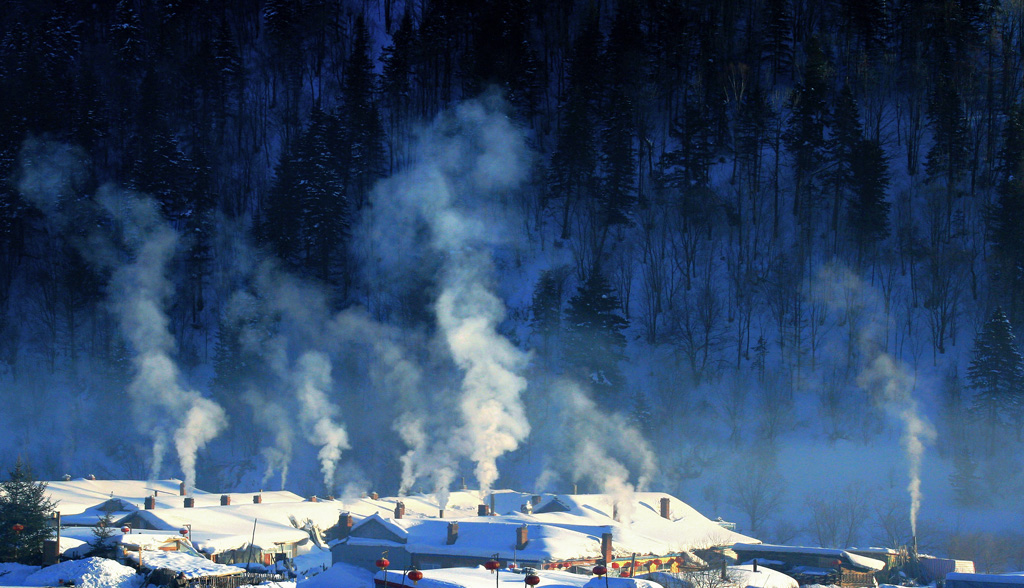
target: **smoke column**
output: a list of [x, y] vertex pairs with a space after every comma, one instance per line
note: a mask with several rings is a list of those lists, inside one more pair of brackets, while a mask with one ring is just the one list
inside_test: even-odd
[[[562, 461], [547, 466], [538, 479], [538, 484], [545, 484], [564, 475], [574, 482], [588, 481], [612, 497], [620, 522], [628, 523], [633, 515], [634, 491], [644, 489], [656, 472], [656, 458], [643, 436], [620, 415], [615, 413], [604, 414], [578, 385], [572, 382], [558, 382], [552, 388], [551, 395], [558, 404], [555, 411], [559, 418], [549, 428], [557, 433], [552, 442], [555, 454], [574, 456], [567, 464]], [[629, 483], [631, 468], [638, 472], [636, 486]]]
[[298, 362], [296, 394], [299, 404], [302, 425], [310, 442], [321, 447], [318, 456], [327, 489], [334, 489], [335, 469], [343, 451], [349, 448], [348, 437], [345, 429], [335, 422], [337, 408], [329, 402], [325, 392], [331, 385], [331, 366], [329, 358], [321, 352], [307, 352], [301, 356]]
[[[181, 375], [173, 358], [174, 342], [163, 307], [172, 290], [172, 284], [165, 276], [165, 270], [179, 243], [178, 235], [166, 222], [152, 199], [104, 185], [95, 199], [121, 232], [119, 241], [97, 231], [76, 244], [83, 255], [92, 262], [112, 270], [109, 299], [123, 334], [131, 349], [134, 375], [128, 387], [132, 411], [141, 433], [153, 439], [150, 477], [159, 477], [168, 447], [172, 442], [188, 489], [195, 487], [196, 454], [226, 426], [223, 408], [196, 391], [181, 386]], [[29, 139], [21, 146], [18, 190], [62, 230], [68, 222], [58, 205], [61, 199], [75, 196], [88, 177], [85, 154], [81, 150], [58, 143]], [[93, 202], [81, 197], [77, 205], [92, 206]]]
[[178, 244], [177, 235], [161, 217], [153, 201], [103, 187], [97, 200], [123, 229], [127, 248], [134, 258], [131, 262], [116, 266], [111, 281], [112, 302], [122, 331], [132, 348], [135, 375], [128, 388], [133, 402], [133, 410], [145, 433], [151, 431], [154, 440], [151, 476], [159, 477], [168, 438], [173, 440], [187, 488], [194, 488], [196, 454], [225, 427], [226, 419], [222, 408], [196, 391], [180, 386], [180, 374], [172, 358], [174, 341], [168, 327], [168, 319], [162, 309], [164, 300], [171, 294], [171, 285], [163, 273]]
[[[451, 449], [452, 466], [435, 468], [433, 478], [443, 504], [459, 456], [475, 461], [475, 473], [482, 493], [486, 493], [498, 477], [497, 458], [517, 448], [530, 432], [521, 397], [527, 382], [518, 373], [526, 365], [526, 356], [496, 330], [506, 310], [494, 292], [491, 252], [509, 231], [500, 223], [506, 212], [499, 197], [522, 182], [528, 167], [522, 134], [511, 124], [494, 98], [465, 103], [440, 117], [420, 135], [414, 167], [378, 185], [373, 195], [373, 206], [362, 229], [373, 244], [381, 274], [393, 280], [423, 272], [407, 252], [429, 250], [441, 262], [434, 278], [439, 293], [433, 306], [441, 336], [462, 376], [458, 411], [463, 424], [440, 433], [450, 435], [444, 442], [427, 443], [434, 449]], [[413, 451], [425, 446], [422, 439], [412, 436]]]
[[[878, 341], [884, 340], [883, 333], [884, 326], [876, 320], [869, 320], [857, 334], [859, 348], [866, 365], [857, 377], [857, 385], [872, 392], [875, 401], [881, 404], [889, 415], [898, 420], [902, 426], [901, 441], [907, 458], [909, 483], [907, 487], [911, 503], [909, 516], [913, 535], [917, 536], [917, 520], [922, 498], [920, 473], [925, 446], [935, 438], [934, 428], [920, 413], [917, 401], [912, 394], [916, 382], [900, 362], [883, 351]], [[852, 310], [856, 306], [856, 313], [867, 308], [870, 319], [875, 317], [869, 310], [880, 308], [877, 297], [872, 289], [864, 284], [857, 276], [845, 268], [827, 265], [821, 271], [813, 292], [822, 297], [833, 307], [845, 312]]]

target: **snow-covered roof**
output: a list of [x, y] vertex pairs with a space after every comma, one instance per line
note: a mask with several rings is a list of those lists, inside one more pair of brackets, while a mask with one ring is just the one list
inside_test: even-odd
[[[46, 481], [48, 497], [57, 502], [56, 510], [62, 513], [62, 517], [82, 513], [107, 501], [112, 498], [119, 498], [129, 503], [134, 504], [136, 508], [142, 508], [146, 497], [155, 495], [159, 504], [174, 498], [176, 506], [181, 506], [180, 486], [182, 481], [174, 479], [146, 481], [136, 480], [105, 480], [81, 478], [72, 480]], [[207, 493], [194, 489], [193, 494], [198, 497]]]
[[[473, 567], [449, 568], [422, 570], [423, 578], [417, 583], [416, 588], [494, 588], [521, 588], [524, 584], [524, 576], [521, 572], [511, 571], [502, 571], [497, 576], [481, 566]], [[546, 588], [605, 588], [606, 580], [584, 575], [555, 571], [536, 570], [536, 574], [542, 579], [540, 585]], [[662, 588], [656, 584], [643, 579], [621, 578], [608, 578], [608, 588]], [[395, 575], [403, 572], [388, 571], [388, 583], [395, 581]], [[375, 578], [383, 582], [384, 572], [377, 572]]]
[[[605, 533], [613, 533], [613, 552], [617, 554], [668, 554], [721, 545], [731, 545], [737, 541], [757, 541], [723, 528], [681, 501], [665, 493], [635, 493], [629, 503], [622, 503], [610, 495], [549, 495], [547, 501], [557, 500], [561, 507], [558, 512], [536, 513], [520, 513], [521, 504], [530, 499], [530, 494], [501, 491], [494, 494], [495, 511], [502, 516], [476, 516], [477, 506], [482, 503], [479, 496], [466, 492], [452, 494], [444, 519], [436, 518], [437, 505], [429, 502], [429, 496], [401, 497], [406, 507], [405, 517], [396, 520], [390, 507], [384, 515], [377, 510], [354, 526], [352, 532], [357, 535], [360, 526], [372, 519], [383, 525], [399, 540], [405, 539], [405, 548], [412, 553], [440, 555], [452, 553], [474, 557], [488, 557], [497, 552], [510, 559], [516, 546], [517, 529], [526, 525], [528, 538], [525, 548], [516, 551], [516, 557], [525, 561], [553, 561], [596, 558], [600, 556], [601, 537]], [[354, 536], [347, 541], [351, 545], [385, 544], [385, 539]], [[449, 522], [459, 522], [458, 537], [452, 545], [447, 544]], [[660, 509], [662, 498], [669, 501], [670, 518], [662, 518]], [[379, 499], [373, 502], [394, 505], [393, 499]], [[416, 516], [422, 510], [430, 513], [430, 517]]]
[[869, 557], [858, 555], [844, 550], [818, 547], [785, 546], [781, 545], [757, 544], [750, 544], [738, 543], [733, 546], [734, 551], [776, 553], [810, 554], [825, 557], [831, 557], [844, 560], [856, 567], [874, 571], [880, 571], [885, 568], [885, 562]]
[[22, 584], [28, 586], [56, 586], [63, 582], [72, 581], [77, 588], [137, 588], [142, 585], [142, 577], [138, 575], [134, 569], [109, 559], [92, 557], [87, 559], [67, 561], [43, 568], [29, 575], [22, 580]]
[[[192, 555], [183, 552], [159, 551], [144, 551], [142, 558], [142, 567], [153, 570], [166, 569], [176, 573], [182, 573], [187, 578], [236, 575], [245, 572], [244, 568], [215, 563], [205, 558]], [[127, 552], [126, 557], [138, 563], [138, 552]]]

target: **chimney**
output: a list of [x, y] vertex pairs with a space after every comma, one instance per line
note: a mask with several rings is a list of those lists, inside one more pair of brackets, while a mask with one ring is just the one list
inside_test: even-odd
[[445, 513], [444, 509], [439, 509], [439, 518], [443, 519], [444, 517], [444, 513]]
[[485, 504], [482, 504], [478, 505], [478, 516], [488, 516], [489, 514], [489, 510], [487, 505]]
[[339, 515], [338, 527], [339, 529], [339, 536], [344, 539], [350, 535], [353, 524], [353, 518], [350, 513], [344, 512]]
[[660, 513], [663, 518], [667, 519], [671, 519], [671, 514], [670, 499], [667, 497], [662, 497], [660, 500]]
[[373, 500], [378, 500], [379, 496], [378, 493], [374, 492], [373, 491], [370, 495], [370, 498]]
[[181, 481], [179, 485], [179, 495], [182, 496], [186, 496], [187, 494], [187, 490], [186, 485], [184, 481]]
[[194, 498], [192, 497], [186, 497], [184, 500], [184, 508], [193, 508], [194, 506]]
[[255, 494], [252, 498], [252, 502], [255, 504], [262, 504], [263, 500], [262, 499], [262, 494]]
[[617, 521], [618, 523], [619, 519], [619, 513], [618, 504], [614, 502], [613, 507], [613, 512], [612, 516], [613, 520]]
[[492, 492], [490, 495], [490, 511], [489, 511], [492, 515], [496, 513], [495, 502], [495, 496]]
[[225, 495], [220, 496], [220, 505], [223, 506], [227, 506], [231, 504], [231, 499], [230, 495]]
[[316, 495], [312, 495], [309, 500], [311, 501], [309, 502], [318, 502], [319, 499], [318, 498]]
[[528, 528], [525, 524], [516, 528], [516, 549], [521, 550], [525, 548], [528, 542]]
[[394, 519], [400, 519], [404, 517], [405, 511], [405, 507], [404, 502], [399, 501], [396, 504], [394, 511]]
[[155, 497], [151, 496], [147, 496], [145, 499], [145, 510], [151, 510], [155, 509], [156, 501]]
[[457, 541], [459, 532], [459, 527], [457, 522], [450, 522], [447, 527], [447, 538], [446, 545], [453, 545]]
[[539, 505], [542, 499], [542, 495], [534, 495], [531, 498], [532, 505], [535, 506]]
[[601, 542], [601, 557], [607, 562], [611, 562], [613, 558], [612, 549], [612, 533], [608, 532], [606, 533], [602, 533]]

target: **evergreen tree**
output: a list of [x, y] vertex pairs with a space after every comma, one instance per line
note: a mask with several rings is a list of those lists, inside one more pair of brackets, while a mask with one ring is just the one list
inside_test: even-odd
[[543, 271], [535, 288], [530, 308], [531, 315], [530, 324], [535, 334], [541, 339], [540, 354], [548, 363], [552, 358], [552, 342], [559, 334], [561, 330], [561, 319], [564, 283], [566, 279], [566, 271], [562, 268]]
[[42, 558], [44, 540], [49, 539], [52, 534], [50, 523], [53, 518], [55, 504], [47, 495], [45, 482], [36, 482], [29, 466], [19, 458], [6, 481], [0, 482], [0, 561], [17, 561], [21, 563], [38, 565]]
[[947, 230], [951, 221], [954, 197], [958, 194], [959, 183], [965, 173], [968, 159], [967, 142], [968, 138], [967, 123], [964, 112], [961, 96], [952, 78], [947, 75], [942, 77], [936, 85], [929, 102], [927, 114], [932, 128], [934, 139], [933, 144], [927, 155], [926, 170], [929, 181], [938, 182], [943, 186], [946, 198], [945, 215], [945, 223]]
[[997, 295], [1006, 303], [1011, 321], [1019, 320], [1024, 314], [1024, 233], [1021, 229], [1024, 224], [1024, 176], [1004, 182], [1000, 187], [998, 199], [987, 213], [987, 236], [992, 248], [992, 255], [989, 260], [992, 276], [993, 287], [998, 289]]
[[1012, 419], [1018, 420], [1018, 437], [1020, 433], [1019, 421], [1022, 407], [1022, 387], [1024, 383], [1024, 360], [1017, 349], [1011, 326], [1003, 310], [997, 307], [975, 339], [972, 351], [973, 356], [967, 372], [969, 387], [975, 391], [971, 408], [972, 412], [982, 419], [987, 438], [989, 456], [995, 452], [999, 431]]
[[91, 555], [98, 557], [108, 557], [112, 556], [114, 550], [111, 545], [107, 544], [108, 539], [114, 536], [116, 531], [114, 527], [115, 521], [112, 512], [105, 512], [99, 519], [96, 526], [92, 530], [94, 539], [91, 543]]
[[814, 198], [814, 179], [824, 163], [826, 148], [824, 132], [828, 114], [827, 99], [830, 88], [828, 59], [818, 37], [812, 37], [805, 46], [806, 58], [802, 81], [795, 85], [790, 97], [791, 116], [784, 137], [787, 149], [792, 156], [795, 187], [793, 205], [794, 216], [806, 231], [811, 220], [811, 210]]
[[833, 193], [831, 228], [833, 234], [838, 238], [840, 214], [847, 190], [851, 188], [855, 152], [863, 136], [858, 105], [849, 86], [845, 84], [836, 100], [831, 119], [831, 136], [828, 143], [831, 160], [831, 170], [828, 177]]
[[619, 300], [599, 269], [595, 267], [579, 287], [576, 295], [569, 300], [565, 315], [564, 357], [567, 363], [574, 368], [579, 375], [591, 383], [600, 399], [609, 405], [619, 399], [618, 394], [622, 391], [624, 382], [618, 363], [623, 359], [626, 341], [623, 333], [629, 322], [618, 314], [620, 305]]
[[[344, 129], [344, 156], [348, 163], [348, 172], [345, 176], [348, 196], [354, 211], [361, 210], [371, 188], [381, 176], [385, 168], [384, 151], [384, 133], [376, 97], [376, 83], [373, 64], [370, 54], [370, 36], [361, 14], [355, 22], [353, 45], [346, 64], [346, 75], [342, 89], [344, 104], [342, 121]], [[340, 154], [341, 150], [337, 145], [335, 149]]]
[[861, 139], [855, 146], [851, 154], [850, 182], [853, 196], [849, 209], [849, 219], [850, 231], [857, 246], [858, 260], [866, 249], [889, 235], [889, 213], [890, 205], [886, 198], [890, 177], [888, 170], [888, 163], [883, 149], [877, 140]]
[[561, 214], [561, 239], [568, 239], [570, 235], [570, 213], [581, 198], [592, 196], [596, 189], [596, 169], [598, 153], [596, 137], [598, 99], [601, 95], [600, 55], [603, 42], [598, 20], [594, 14], [589, 19], [574, 43], [569, 65], [568, 87], [560, 105], [560, 122], [557, 132], [557, 143], [551, 158], [548, 199], [564, 198]]

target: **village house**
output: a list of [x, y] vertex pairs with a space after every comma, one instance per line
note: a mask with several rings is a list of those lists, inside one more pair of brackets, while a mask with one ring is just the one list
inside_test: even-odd
[[394, 569], [430, 569], [480, 565], [493, 559], [503, 567], [530, 567], [546, 570], [589, 571], [599, 561], [605, 561], [614, 577], [659, 570], [672, 571], [704, 564], [692, 550], [755, 540], [721, 527], [681, 501], [664, 493], [637, 493], [624, 499], [606, 495], [533, 495], [503, 491], [492, 494], [484, 503], [476, 499], [477, 513], [469, 515], [462, 510], [455, 517], [449, 509], [432, 516], [411, 516], [406, 505], [408, 498], [395, 499], [392, 512], [361, 517], [352, 513], [343, 513], [334, 533], [338, 539], [332, 546], [332, 560], [372, 569], [384, 553]]

